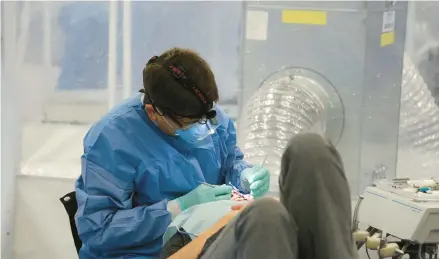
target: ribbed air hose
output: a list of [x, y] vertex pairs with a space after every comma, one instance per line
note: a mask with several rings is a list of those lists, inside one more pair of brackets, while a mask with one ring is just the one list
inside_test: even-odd
[[[274, 193], [278, 192], [278, 179], [281, 157], [289, 139], [297, 133], [311, 131], [328, 136], [333, 142], [337, 142], [341, 135], [344, 124], [344, 114], [342, 102], [334, 87], [324, 78], [314, 72], [304, 69], [287, 69], [276, 73], [265, 80], [259, 88], [245, 104], [240, 120], [238, 134], [238, 142], [248, 161], [254, 164], [259, 164], [265, 161], [265, 166], [272, 172], [270, 191]], [[439, 176], [439, 109], [426, 83], [409, 57], [406, 54], [404, 58], [401, 93], [401, 107], [399, 137], [398, 164], [397, 176]]]
[[[331, 120], [338, 120], [336, 129], [332, 140], [336, 142], [340, 136], [344, 120], [342, 105], [338, 95], [332, 85], [322, 77], [314, 72], [306, 69], [287, 69], [274, 74], [266, 79], [245, 105], [240, 119], [238, 141], [241, 149], [246, 156], [246, 160], [256, 165], [262, 163], [271, 171], [271, 181], [270, 192], [275, 195], [278, 191], [278, 178], [282, 153], [292, 136], [298, 133], [310, 131], [325, 135], [328, 123], [328, 116], [331, 116]], [[335, 110], [340, 111], [336, 114], [330, 114]]]
[[400, 135], [403, 139], [410, 143], [417, 148], [421, 148], [426, 151], [431, 151], [436, 153], [439, 149], [439, 109], [435, 102], [434, 98], [431, 94], [431, 92], [409, 57], [405, 57], [404, 60], [401, 100]]
[[400, 140], [399, 148], [401, 149], [398, 156], [398, 172], [401, 172], [405, 176], [439, 176], [439, 171], [438, 167], [439, 163], [439, 109], [431, 92], [428, 86], [424, 81], [418, 70], [409, 57], [405, 55], [404, 59], [402, 85], [401, 92], [401, 109], [399, 134]]

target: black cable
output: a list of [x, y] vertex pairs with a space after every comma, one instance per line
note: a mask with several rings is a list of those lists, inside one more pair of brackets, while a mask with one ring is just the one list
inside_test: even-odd
[[371, 259], [370, 255], [369, 254], [368, 249], [365, 245], [365, 248], [366, 254], [369, 259]]

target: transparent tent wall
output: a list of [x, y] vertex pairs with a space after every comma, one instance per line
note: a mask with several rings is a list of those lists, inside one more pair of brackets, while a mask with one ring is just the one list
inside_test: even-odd
[[[239, 80], [241, 17], [242, 8], [240, 2], [152, 2], [126, 1], [122, 3], [88, 2], [58, 3], [57, 12], [53, 12], [55, 27], [60, 40], [56, 46], [62, 46], [57, 52], [59, 57], [59, 77], [57, 81], [56, 90], [60, 97], [70, 98], [63, 93], [68, 93], [75, 97], [75, 101], [82, 104], [93, 101], [106, 105], [109, 95], [116, 95], [115, 102], [120, 101], [121, 97], [127, 97], [127, 87], [133, 93], [142, 87], [142, 70], [150, 56], [156, 55], [171, 47], [191, 48], [200, 53], [209, 63], [215, 73], [220, 92], [221, 101], [225, 104], [235, 104]], [[115, 87], [108, 95], [103, 90], [115, 83]], [[111, 73], [115, 73], [114, 83], [109, 79], [113, 76], [106, 74], [114, 67]], [[83, 119], [89, 122], [97, 118]], [[64, 120], [57, 115], [57, 120]], [[228, 16], [221, 15], [226, 11]], [[45, 113], [54, 114], [51, 110]], [[89, 97], [84, 97], [84, 92]], [[114, 35], [114, 40], [110, 38]]]
[[[41, 171], [42, 163], [52, 164], [63, 160], [72, 169], [58, 170], [56, 165], [51, 166], [52, 175], [59, 173], [54, 171], [69, 171], [68, 175], [77, 175], [80, 166], [76, 161], [81, 149], [81, 139], [87, 127], [123, 98], [128, 96], [142, 88], [142, 71], [148, 59], [172, 47], [190, 48], [200, 53], [208, 62], [214, 71], [219, 89], [221, 102], [234, 118], [236, 118], [240, 60], [242, 3], [238, 2], [126, 2], [84, 2], [17, 2], [16, 31], [20, 70], [30, 76], [20, 78], [24, 93], [34, 88], [33, 93], [23, 97], [24, 111], [24, 119], [29, 125], [25, 130], [25, 143], [31, 143], [31, 147], [23, 149], [25, 160], [31, 158], [37, 168], [27, 163], [26, 171]], [[43, 131], [50, 132], [48, 136], [56, 136], [55, 144], [46, 145], [46, 151], [40, 149], [46, 141], [45, 137], [34, 139], [32, 134]], [[74, 156], [61, 152], [65, 155], [52, 157], [60, 151], [53, 146], [70, 145]], [[66, 128], [67, 124], [85, 125]], [[64, 128], [60, 134], [57, 127]]]
[[[193, 49], [205, 57], [215, 73], [222, 104], [236, 117], [237, 94], [239, 86], [242, 6], [240, 2], [126, 2], [94, 2], [76, 1], [42, 2], [16, 1], [12, 21], [14, 27], [13, 40], [16, 44], [17, 66], [15, 70], [17, 85], [21, 94], [20, 105], [24, 109], [21, 116], [23, 122], [22, 147], [23, 159], [17, 186], [17, 208], [15, 246], [15, 258], [49, 259], [54, 258], [76, 258], [67, 219], [58, 198], [73, 189], [74, 180], [80, 173], [79, 159], [82, 152], [82, 139], [91, 124], [128, 93], [133, 93], [142, 87], [142, 70], [149, 58], [171, 47], [184, 47]], [[110, 101], [112, 95], [115, 99]]]
[[1, 48], [1, 110], [1, 209], [1, 237], [1, 258], [13, 258], [13, 252], [15, 233], [15, 229], [16, 215], [15, 211], [16, 197], [16, 174], [19, 169], [20, 157], [20, 147], [21, 143], [20, 138], [20, 105], [18, 101], [20, 98], [20, 93], [17, 87], [15, 73], [17, 73], [16, 51], [15, 50], [16, 45], [13, 39], [14, 32], [12, 23], [14, 10], [14, 3], [1, 1], [1, 29], [2, 33]]

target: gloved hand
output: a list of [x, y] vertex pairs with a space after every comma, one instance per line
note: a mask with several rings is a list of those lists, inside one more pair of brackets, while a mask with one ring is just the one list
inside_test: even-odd
[[213, 186], [202, 184], [187, 194], [179, 198], [175, 199], [180, 206], [181, 210], [184, 210], [192, 206], [209, 202], [223, 200], [229, 200], [231, 197], [232, 187], [227, 185]]
[[270, 182], [270, 175], [268, 170], [262, 166], [253, 166], [255, 167], [245, 169], [241, 173], [241, 183], [242, 187], [250, 191], [254, 198], [258, 198], [263, 196], [269, 190]]

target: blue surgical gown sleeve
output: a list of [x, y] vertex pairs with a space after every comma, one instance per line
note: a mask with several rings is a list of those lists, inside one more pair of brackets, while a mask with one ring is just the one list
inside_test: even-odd
[[226, 166], [227, 166], [225, 175], [226, 179], [226, 183], [232, 183], [232, 185], [238, 188], [241, 192], [246, 193], [247, 191], [242, 188], [240, 178], [242, 170], [253, 166], [248, 163], [244, 161], [244, 155], [240, 149], [237, 145], [236, 130], [234, 123], [222, 110], [219, 115], [223, 119], [227, 129], [226, 139], [225, 141], [228, 152], [227, 153]]
[[[96, 251], [100, 251], [110, 254], [115, 251], [121, 250], [126, 251], [133, 247], [145, 247], [144, 252], [153, 256], [158, 254], [162, 246], [162, 237], [171, 221], [171, 216], [167, 209], [167, 201], [165, 200], [146, 206], [133, 207], [134, 184], [138, 169], [140, 161], [133, 156], [136, 152], [135, 146], [127, 139], [115, 129], [106, 129], [95, 136], [87, 136], [84, 142], [85, 150], [82, 160], [82, 171], [81, 176], [76, 183], [76, 192], [78, 203], [78, 210], [75, 218], [78, 232], [83, 244]], [[146, 170], [156, 170], [154, 165], [145, 165]], [[93, 131], [89, 135], [94, 135]]]

